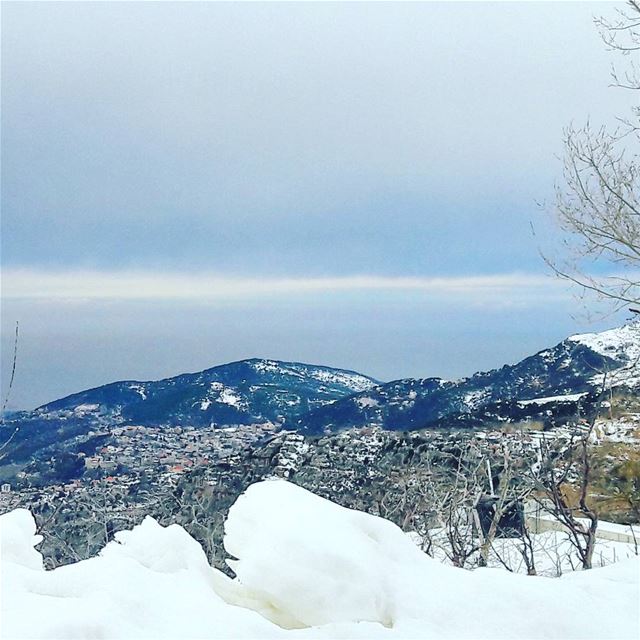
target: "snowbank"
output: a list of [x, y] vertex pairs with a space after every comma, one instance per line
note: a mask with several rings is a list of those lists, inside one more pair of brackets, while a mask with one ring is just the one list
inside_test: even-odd
[[203, 550], [183, 529], [175, 525], [163, 529], [150, 517], [132, 531], [120, 532], [98, 557], [51, 571], [44, 571], [40, 555], [32, 548], [38, 541], [32, 516], [24, 509], [0, 516], [2, 577], [1, 634], [3, 638], [506, 638], [636, 638], [638, 633], [638, 559], [557, 579], [527, 577], [490, 569], [471, 572], [444, 566], [422, 554], [400, 529], [385, 520], [338, 506], [284, 481], [268, 481], [255, 484], [232, 507], [225, 529], [225, 549], [237, 559], [229, 563], [238, 576], [233, 580], [208, 566]]
[[117, 542], [109, 543], [98, 557], [49, 571], [43, 571], [41, 558], [36, 562], [32, 554], [40, 556], [31, 546], [37, 539], [33, 518], [28, 511], [20, 509], [0, 517], [1, 536], [2, 592], [0, 634], [2, 638], [54, 638], [58, 639], [125, 638], [279, 638], [278, 629], [254, 612], [229, 606], [216, 592], [223, 590], [227, 578], [209, 567], [201, 546], [179, 526], [161, 527], [150, 517], [133, 530], [117, 534]]

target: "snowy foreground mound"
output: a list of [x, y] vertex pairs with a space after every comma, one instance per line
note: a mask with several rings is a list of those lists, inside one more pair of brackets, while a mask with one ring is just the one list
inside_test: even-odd
[[420, 552], [400, 529], [386, 520], [337, 506], [285, 481], [266, 481], [253, 485], [234, 503], [226, 524], [225, 546], [237, 577], [234, 581], [210, 567], [200, 546], [180, 526], [161, 527], [150, 517], [135, 529], [117, 534], [117, 541], [108, 544], [98, 557], [45, 572], [40, 555], [33, 547], [38, 541], [32, 516], [25, 510], [17, 510], [0, 517], [2, 544], [1, 634], [3, 638], [469, 638], [638, 638], [638, 581], [640, 565], [637, 559], [556, 579], [516, 575], [495, 569], [467, 571], [441, 565]]

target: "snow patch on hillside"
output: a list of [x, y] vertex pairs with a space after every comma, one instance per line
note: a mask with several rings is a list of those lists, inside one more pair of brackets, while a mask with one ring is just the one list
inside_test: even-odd
[[129, 389], [136, 391], [140, 396], [142, 400], [146, 400], [147, 399], [147, 395], [146, 390], [144, 385], [140, 384], [131, 384], [130, 386], [129, 384]]
[[77, 415], [83, 415], [87, 413], [95, 412], [95, 411], [99, 410], [100, 406], [98, 403], [91, 404], [86, 403], [78, 405], [74, 408], [74, 413]]
[[533, 404], [538, 405], [563, 402], [576, 402], [586, 395], [586, 391], [582, 393], [553, 396], [538, 398], [523, 400], [519, 400], [517, 404], [525, 406]]
[[567, 340], [582, 344], [599, 354], [622, 363], [621, 367], [610, 372], [601, 372], [593, 376], [592, 383], [599, 386], [603, 383], [606, 374], [606, 387], [625, 386], [631, 388], [640, 386], [640, 322], [636, 321], [629, 324], [613, 329], [598, 333], [583, 334], [571, 336]]
[[309, 372], [310, 377], [326, 384], [343, 386], [356, 392], [367, 391], [377, 385], [370, 379], [358, 374], [320, 369], [316, 369]]
[[243, 400], [236, 390], [226, 386], [219, 382], [212, 382], [210, 386], [214, 401], [222, 404], [226, 404], [240, 409], [245, 404]]
[[586, 346], [601, 355], [615, 359], [621, 359], [630, 364], [640, 360], [640, 323], [636, 322], [616, 328], [598, 333], [591, 333], [575, 335], [568, 338], [569, 341], [577, 342]]
[[478, 408], [487, 398], [490, 394], [489, 390], [485, 388], [472, 391], [465, 394], [462, 399], [462, 403], [465, 407], [466, 410], [473, 410]]
[[354, 401], [360, 409], [371, 407], [378, 407], [380, 403], [377, 399], [369, 397], [358, 397], [354, 399]]
[[279, 363], [275, 361], [263, 360], [259, 360], [251, 363], [251, 367], [257, 372], [262, 373], [279, 373], [281, 369]]
[[311, 379], [333, 387], [338, 386], [356, 392], [366, 391], [377, 385], [376, 381], [357, 373], [338, 369], [293, 363], [283, 363], [267, 360], [259, 360], [251, 363], [252, 368], [257, 372]]

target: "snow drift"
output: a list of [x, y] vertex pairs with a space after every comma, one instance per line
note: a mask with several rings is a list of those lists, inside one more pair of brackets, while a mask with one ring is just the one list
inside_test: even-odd
[[338, 506], [285, 481], [272, 480], [253, 484], [232, 506], [225, 528], [225, 547], [236, 576], [233, 580], [209, 566], [203, 550], [182, 528], [175, 525], [163, 528], [150, 517], [131, 531], [122, 532], [95, 558], [45, 572], [40, 554], [32, 547], [39, 542], [32, 515], [24, 509], [0, 516], [2, 576], [1, 633], [3, 638], [520, 638], [636, 638], [638, 633], [638, 559], [623, 562], [609, 567], [567, 575], [560, 579], [527, 577], [489, 568], [471, 572], [442, 565], [421, 553], [400, 529], [383, 519]]

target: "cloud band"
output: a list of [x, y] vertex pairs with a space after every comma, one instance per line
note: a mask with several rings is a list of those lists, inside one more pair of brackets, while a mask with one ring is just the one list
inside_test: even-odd
[[294, 278], [229, 276], [213, 273], [192, 273], [139, 271], [44, 271], [28, 269], [5, 269], [2, 273], [2, 294], [4, 298], [162, 300], [185, 300], [248, 299], [272, 295], [292, 296], [314, 293], [331, 293], [367, 291], [391, 292], [396, 291], [419, 292], [436, 296], [506, 298], [514, 296], [519, 299], [532, 296], [544, 298], [566, 296], [566, 285], [544, 275], [519, 273], [473, 276], [420, 277], [367, 275], [352, 275], [333, 277], [304, 277]]

